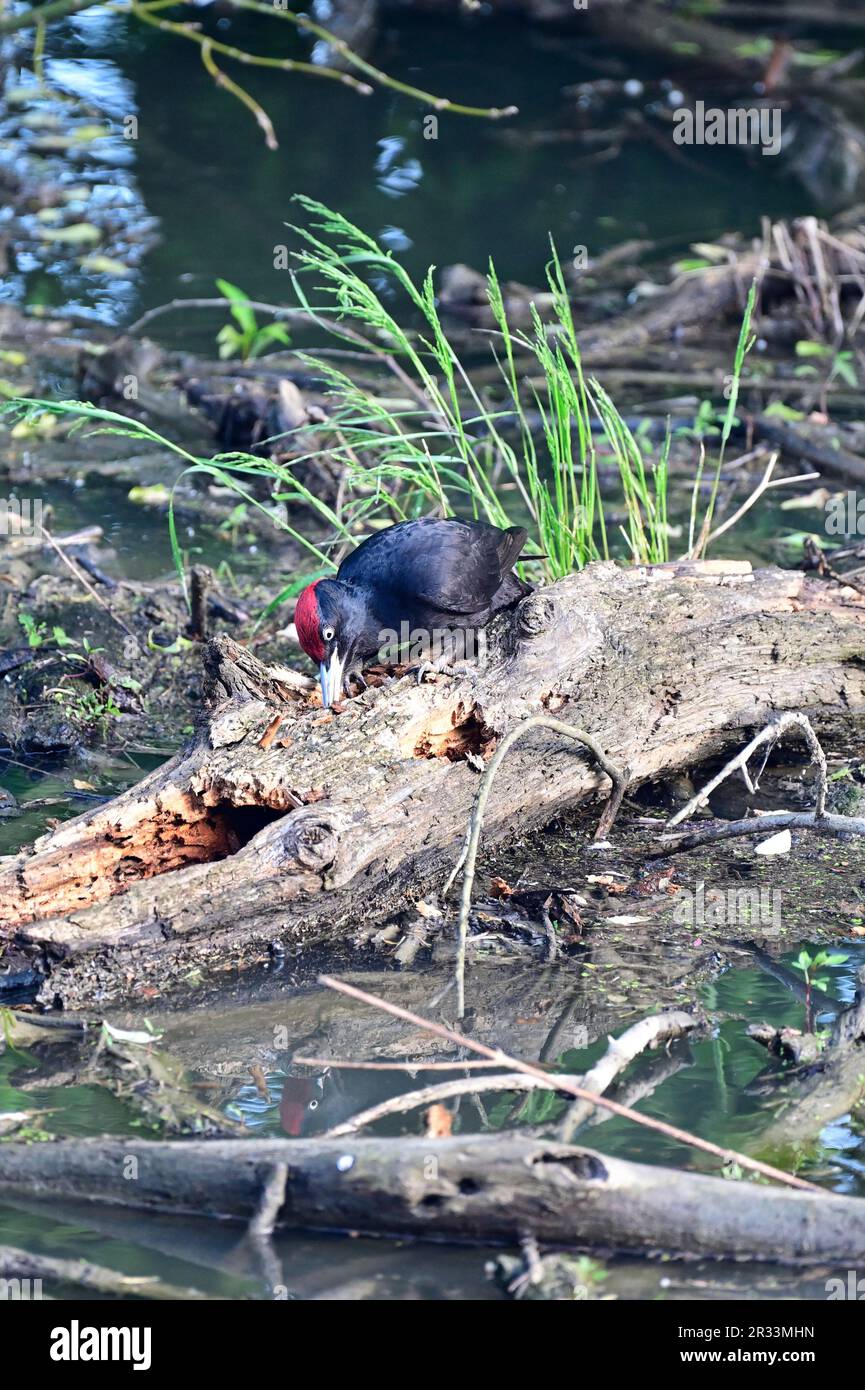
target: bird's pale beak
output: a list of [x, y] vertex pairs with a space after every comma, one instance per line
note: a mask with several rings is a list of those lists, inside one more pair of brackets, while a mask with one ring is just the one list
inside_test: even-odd
[[320, 679], [323, 707], [326, 708], [339, 701], [342, 695], [342, 683], [345, 661], [340, 657], [336, 648], [334, 648], [329, 663], [320, 662]]

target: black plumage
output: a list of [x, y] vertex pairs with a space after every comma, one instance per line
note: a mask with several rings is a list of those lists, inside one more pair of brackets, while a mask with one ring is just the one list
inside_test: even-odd
[[321, 666], [325, 704], [338, 696], [337, 675], [340, 683], [380, 650], [385, 631], [458, 629], [483, 628], [495, 613], [516, 603], [530, 588], [512, 571], [528, 536], [521, 526], [504, 530], [484, 522], [453, 519], [423, 518], [396, 524], [371, 536], [342, 561], [335, 579], [320, 580], [302, 593], [296, 606], [295, 621], [301, 645]]
[[397, 524], [368, 538], [341, 563], [336, 580], [367, 589], [379, 616], [407, 618], [418, 626], [483, 626], [494, 613], [518, 600], [529, 588], [511, 571], [527, 539], [527, 530], [517, 526], [504, 531], [487, 523], [454, 519], [424, 518]]

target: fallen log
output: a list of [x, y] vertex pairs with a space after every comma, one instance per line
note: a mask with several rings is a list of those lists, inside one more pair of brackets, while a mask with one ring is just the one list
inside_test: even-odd
[[279, 1164], [288, 1166], [286, 1196], [277, 1220], [278, 1227], [369, 1232], [482, 1242], [517, 1242], [529, 1233], [538, 1241], [597, 1249], [840, 1264], [865, 1259], [865, 1203], [859, 1199], [778, 1189], [625, 1161], [588, 1149], [505, 1134], [432, 1140], [426, 1138], [266, 1139], [166, 1142], [127, 1140], [64, 1140], [36, 1145], [8, 1142], [0, 1146], [0, 1190], [14, 1198], [73, 1199], [164, 1214], [195, 1215], [249, 1222], [260, 1209], [264, 1188]]
[[796, 1064], [758, 1076], [749, 1086], [750, 1093], [768, 1095], [782, 1100], [774, 1120], [760, 1135], [752, 1150], [786, 1163], [792, 1162], [823, 1129], [861, 1103], [865, 1088], [862, 1055], [865, 1038], [865, 971], [861, 971], [855, 1001], [837, 1016], [830, 1035], [815, 1045], [814, 1035], [807, 1033], [785, 1041], [783, 1031], [773, 1035], [757, 1027], [749, 1030], [751, 1036], [769, 1050], [783, 1054], [785, 1047], [797, 1055]]
[[[316, 709], [293, 687], [226, 636], [203, 647], [209, 714], [185, 750], [117, 799], [59, 827], [0, 868], [0, 927], [47, 976], [41, 997], [70, 1005], [149, 997], [203, 968], [260, 959], [274, 944], [343, 939], [358, 919], [385, 919], [442, 881], [457, 859], [477, 787], [477, 757], [488, 757], [504, 733], [525, 717], [546, 712], [593, 733], [614, 763], [630, 768], [632, 785], [713, 756], [780, 710], [801, 709], [813, 718], [865, 710], [865, 600], [800, 574], [722, 561], [625, 569], [602, 563], [529, 596], [489, 628], [487, 658], [470, 674], [420, 686], [412, 676], [366, 692], [335, 714]], [[565, 808], [608, 793], [609, 780], [574, 742], [539, 729], [515, 745], [492, 788], [484, 823], [485, 844], [547, 822]], [[279, 714], [279, 736], [264, 738]]]

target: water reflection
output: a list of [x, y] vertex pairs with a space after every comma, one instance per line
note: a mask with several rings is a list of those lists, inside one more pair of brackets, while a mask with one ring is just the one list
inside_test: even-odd
[[138, 298], [138, 268], [155, 235], [155, 223], [145, 207], [135, 174], [137, 155], [134, 140], [137, 106], [133, 84], [112, 59], [77, 55], [81, 47], [100, 52], [119, 36], [119, 19], [101, 8], [73, 18], [63, 46], [77, 51], [46, 59], [42, 82], [29, 69], [18, 70], [14, 86], [7, 86], [5, 106], [0, 121], [0, 169], [6, 171], [11, 193], [2, 217], [10, 233], [10, 272], [3, 282], [2, 297], [37, 312], [46, 307], [82, 319], [118, 326], [130, 318]]
[[404, 153], [405, 141], [400, 137], [388, 137], [377, 142], [380, 152], [375, 162], [376, 173], [380, 176], [376, 182], [378, 189], [387, 196], [393, 198], [401, 197], [415, 189], [419, 184], [423, 175], [422, 165], [416, 157], [408, 157], [398, 164], [397, 159]]

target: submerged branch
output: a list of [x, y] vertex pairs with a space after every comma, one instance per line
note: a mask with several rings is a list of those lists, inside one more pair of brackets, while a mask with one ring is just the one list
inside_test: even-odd
[[[583, 1089], [599, 1095], [606, 1091], [614, 1079], [639, 1055], [648, 1048], [657, 1048], [689, 1033], [698, 1025], [697, 1019], [682, 1011], [671, 1011], [646, 1018], [631, 1026], [618, 1038], [610, 1038], [606, 1053], [581, 1080]], [[578, 1100], [570, 1106], [559, 1128], [558, 1136], [561, 1142], [570, 1143], [578, 1128], [587, 1121], [595, 1108], [594, 1103]]]

